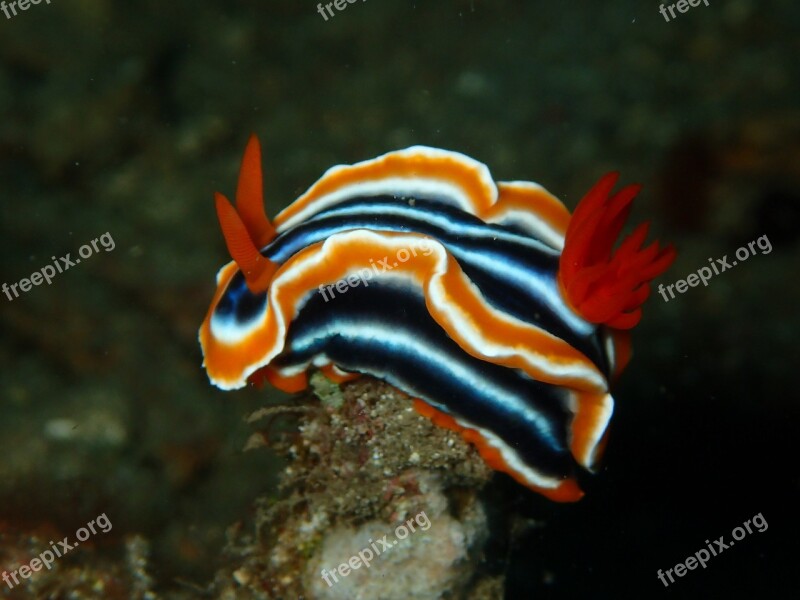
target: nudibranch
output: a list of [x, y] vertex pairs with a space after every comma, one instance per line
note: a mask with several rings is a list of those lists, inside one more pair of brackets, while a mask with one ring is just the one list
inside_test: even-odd
[[604, 175], [579, 203], [573, 214], [543, 187], [529, 182], [494, 182], [487, 167], [463, 154], [417, 145], [352, 165], [334, 167], [270, 222], [264, 210], [260, 144], [253, 135], [244, 153], [234, 207], [225, 196], [216, 193], [216, 210], [232, 261], [217, 274], [217, 290], [199, 333], [207, 376], [220, 389], [231, 390], [264, 380], [287, 393], [306, 389], [309, 369], [316, 368], [338, 383], [366, 374], [384, 381], [413, 397], [415, 409], [438, 425], [459, 431], [489, 465], [555, 501], [574, 501], [583, 496], [575, 477], [595, 467], [615, 404], [608, 387], [630, 358], [629, 330], [638, 323], [652, 280], [667, 269], [676, 256], [672, 246], [644, 245], [649, 224], [640, 224], [614, 248], [640, 186], [629, 185], [612, 194], [618, 174]]

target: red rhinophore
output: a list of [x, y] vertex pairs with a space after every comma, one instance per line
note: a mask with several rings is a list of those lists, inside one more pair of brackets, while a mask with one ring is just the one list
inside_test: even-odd
[[261, 167], [261, 149], [257, 138], [253, 133], [249, 140], [241, 164], [236, 195], [236, 208], [234, 208], [226, 197], [219, 193], [215, 194], [216, 210], [229, 253], [244, 275], [248, 287], [254, 294], [266, 291], [278, 266], [261, 255], [260, 250], [276, 236], [276, 231], [266, 216], [263, 201], [263, 181]]
[[263, 179], [261, 163], [261, 151], [260, 144], [255, 134], [251, 134], [241, 163], [236, 195], [236, 205], [237, 211], [246, 227], [251, 238], [258, 248], [262, 248], [275, 238], [276, 232], [266, 215], [264, 207], [263, 190]]
[[217, 214], [229, 253], [241, 271], [248, 287], [254, 293], [260, 293], [266, 291], [272, 278], [278, 267], [275, 263], [263, 257], [251, 238], [243, 221], [226, 197], [216, 192], [215, 197]]
[[611, 192], [620, 174], [613, 171], [601, 178], [579, 203], [573, 214], [567, 230], [559, 267], [559, 283], [566, 298], [575, 311], [590, 322], [605, 324], [616, 329], [630, 329], [638, 323], [641, 317], [641, 306], [650, 294], [649, 282], [668, 268], [677, 255], [672, 245], [660, 248], [657, 241], [642, 249], [649, 227], [649, 222], [640, 223], [614, 251], [613, 247], [628, 217], [634, 198], [641, 189], [641, 185], [629, 185], [610, 197]]

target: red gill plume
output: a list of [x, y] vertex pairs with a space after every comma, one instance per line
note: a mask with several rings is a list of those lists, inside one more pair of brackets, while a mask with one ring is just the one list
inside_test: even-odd
[[620, 174], [613, 171], [601, 178], [576, 207], [568, 227], [559, 267], [559, 283], [566, 298], [574, 310], [586, 320], [618, 329], [630, 329], [638, 323], [641, 317], [641, 306], [650, 294], [649, 282], [668, 268], [677, 255], [671, 244], [661, 249], [657, 240], [642, 249], [649, 227], [649, 222], [640, 223], [614, 250], [614, 245], [629, 215], [633, 199], [641, 189], [641, 185], [629, 185], [610, 197], [611, 192]]

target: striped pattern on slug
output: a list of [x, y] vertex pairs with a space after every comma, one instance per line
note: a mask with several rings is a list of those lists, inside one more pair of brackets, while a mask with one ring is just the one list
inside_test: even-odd
[[[199, 333], [205, 366], [212, 383], [225, 390], [264, 380], [291, 393], [306, 388], [308, 370], [315, 367], [337, 382], [365, 374], [381, 379], [414, 397], [417, 410], [441, 426], [457, 430], [477, 448], [488, 464], [554, 500], [572, 501], [582, 496], [575, 476], [594, 467], [614, 407], [608, 384], [625, 366], [631, 354], [627, 331], [637, 323], [652, 280], [674, 260], [675, 250], [654, 243], [643, 249], [646, 223], [613, 249], [638, 188], [630, 186], [611, 196], [617, 174], [606, 175], [581, 202], [573, 215], [541, 186], [527, 182], [494, 183], [486, 166], [461, 154], [419, 145], [350, 166], [334, 167], [270, 223], [263, 210], [260, 146], [252, 136], [242, 163], [235, 208], [219, 193], [216, 198], [218, 216], [233, 260], [218, 273], [216, 293]], [[330, 296], [338, 282], [354, 281], [344, 292]]]

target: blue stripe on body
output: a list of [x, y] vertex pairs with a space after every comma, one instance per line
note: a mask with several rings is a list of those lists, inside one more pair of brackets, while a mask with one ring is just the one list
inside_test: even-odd
[[581, 469], [568, 450], [568, 431], [572, 416], [567, 407], [567, 392], [562, 388], [535, 381], [520, 371], [484, 362], [465, 353], [430, 317], [420, 290], [414, 290], [397, 278], [370, 282], [369, 288], [354, 288], [326, 303], [318, 292], [311, 294], [289, 329], [286, 350], [271, 363], [278, 368], [309, 365], [315, 357], [324, 356], [345, 370], [367, 374], [383, 380], [414, 397], [422, 399], [439, 409], [490, 431], [505, 441], [529, 467], [549, 477], [568, 477]]
[[523, 321], [534, 324], [562, 339], [581, 352], [608, 376], [609, 362], [605, 352], [604, 331], [580, 319], [565, 305], [558, 288], [557, 277], [559, 253], [543, 243], [499, 225], [487, 224], [471, 214], [430, 201], [415, 199], [413, 207], [404, 199], [386, 196], [375, 198], [357, 198], [320, 212], [307, 221], [281, 234], [262, 251], [265, 256], [279, 263], [283, 263], [305, 247], [324, 240], [337, 233], [355, 229], [423, 234], [440, 241], [456, 259], [463, 270], [493, 306]]

